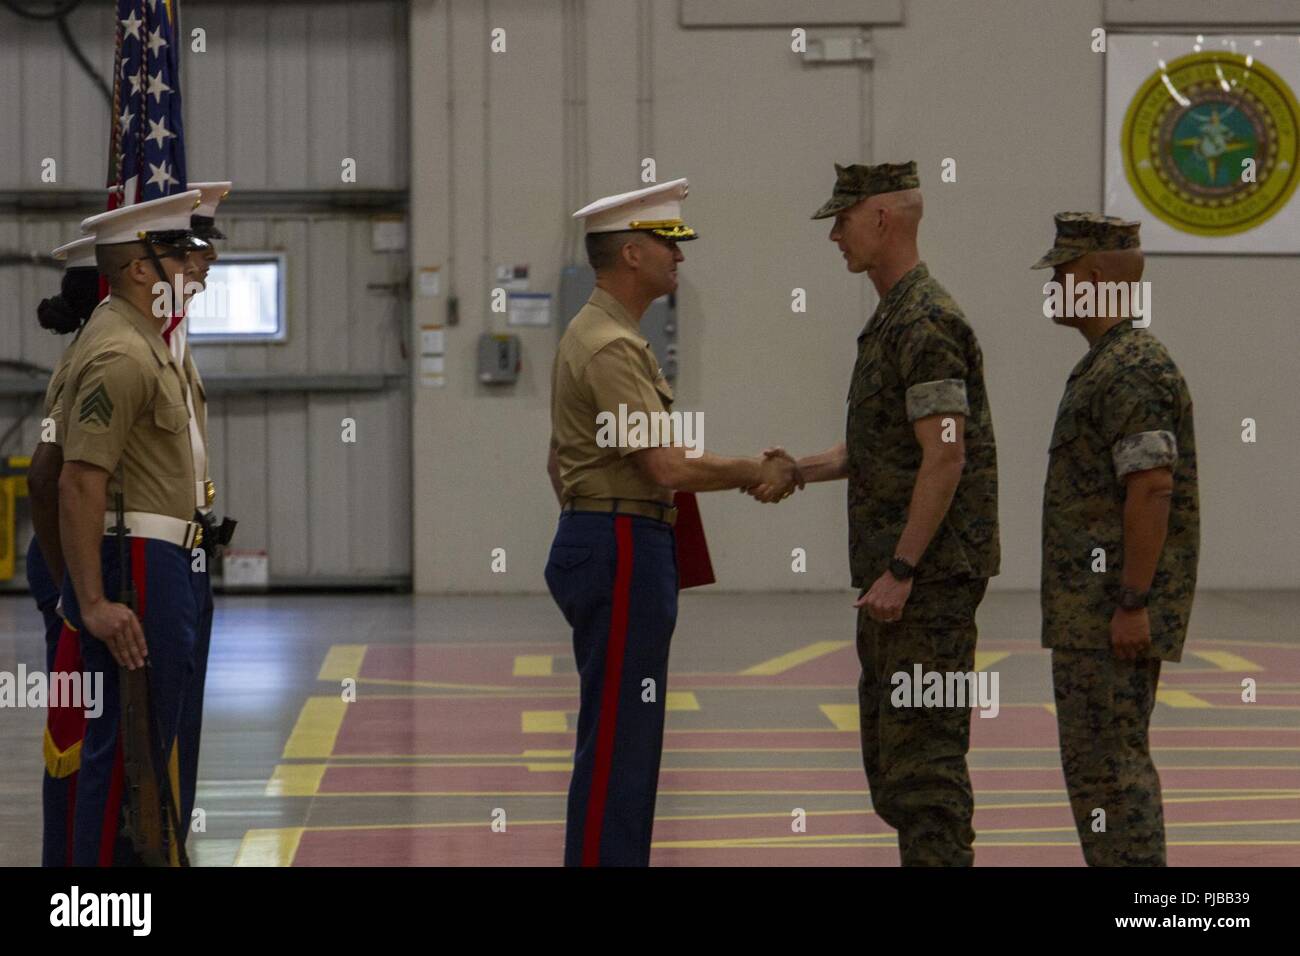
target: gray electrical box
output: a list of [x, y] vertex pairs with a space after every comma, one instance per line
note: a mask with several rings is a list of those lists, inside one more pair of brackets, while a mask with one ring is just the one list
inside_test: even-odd
[[517, 382], [521, 366], [521, 357], [520, 341], [518, 335], [485, 333], [479, 336], [477, 359], [479, 382], [486, 384], [512, 384]]
[[[678, 371], [677, 356], [677, 326], [675, 296], [671, 294], [656, 300], [649, 306], [640, 323], [640, 333], [650, 344], [666, 378], [671, 382], [675, 380]], [[595, 286], [594, 272], [588, 265], [571, 265], [562, 269], [558, 299], [559, 319], [558, 324], [561, 335], [568, 324], [586, 302]]]

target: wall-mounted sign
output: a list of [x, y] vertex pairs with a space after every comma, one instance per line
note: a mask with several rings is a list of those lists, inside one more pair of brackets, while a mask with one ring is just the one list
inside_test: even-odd
[[1142, 222], [1142, 247], [1150, 252], [1243, 253], [1300, 253], [1300, 203], [1294, 198], [1300, 170], [1300, 37], [1236, 35], [1112, 35], [1107, 40], [1105, 212]]

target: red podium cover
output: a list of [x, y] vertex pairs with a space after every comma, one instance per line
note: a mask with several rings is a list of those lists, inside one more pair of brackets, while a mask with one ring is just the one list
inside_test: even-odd
[[675, 535], [679, 576], [679, 590], [715, 583], [716, 579], [713, 570], [695, 493], [677, 491], [674, 497], [674, 504], [677, 509], [677, 519], [675, 525]]

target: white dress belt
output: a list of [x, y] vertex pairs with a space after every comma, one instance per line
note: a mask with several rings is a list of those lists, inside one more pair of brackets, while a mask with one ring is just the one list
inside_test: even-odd
[[[202, 526], [195, 522], [153, 513], [128, 511], [123, 514], [128, 535], [141, 538], [149, 538], [164, 541], [189, 550], [201, 543], [200, 531]], [[111, 512], [104, 515], [104, 528], [106, 534], [113, 532], [117, 525], [116, 514]]]

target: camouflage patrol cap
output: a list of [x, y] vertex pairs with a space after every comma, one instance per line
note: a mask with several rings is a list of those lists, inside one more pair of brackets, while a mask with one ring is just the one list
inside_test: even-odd
[[1056, 237], [1054, 246], [1030, 268], [1051, 268], [1074, 260], [1090, 252], [1134, 249], [1140, 248], [1139, 231], [1140, 221], [1130, 221], [1095, 213], [1075, 212], [1064, 212], [1055, 214]]
[[895, 164], [885, 163], [872, 166], [855, 164], [846, 167], [835, 164], [836, 180], [831, 197], [810, 217], [815, 220], [831, 217], [864, 199], [877, 194], [919, 188], [916, 161]]

